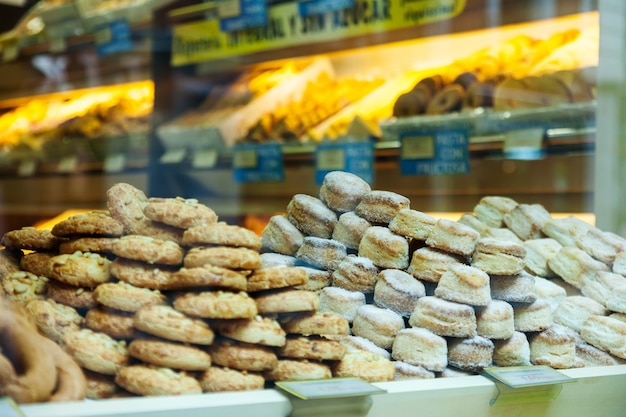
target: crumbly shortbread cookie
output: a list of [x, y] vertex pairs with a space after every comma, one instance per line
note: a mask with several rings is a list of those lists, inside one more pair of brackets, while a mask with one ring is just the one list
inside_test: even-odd
[[393, 363], [395, 367], [394, 381], [408, 380], [419, 379], [435, 379], [435, 373], [421, 366], [417, 365], [413, 365], [396, 359]]
[[223, 289], [227, 289], [235, 291], [244, 291], [247, 287], [247, 278], [240, 272], [225, 268], [205, 264], [207, 265], [191, 268], [183, 267], [169, 275], [169, 281], [162, 284], [161, 288], [170, 290], [181, 289], [185, 289], [197, 287], [207, 287]]
[[466, 257], [470, 257], [474, 252], [476, 244], [480, 237], [479, 233], [471, 227], [448, 219], [440, 218], [433, 228], [426, 241], [426, 245], [441, 250]]
[[302, 244], [304, 236], [300, 230], [283, 215], [275, 215], [270, 218], [261, 235], [261, 241], [263, 249], [269, 251], [287, 255], [295, 255]]
[[594, 226], [574, 216], [569, 216], [562, 218], [552, 218], [546, 221], [541, 231], [547, 236], [554, 239], [563, 246], [577, 247], [576, 241], [578, 237], [584, 234]]
[[310, 336], [291, 335], [286, 339], [285, 344], [277, 349], [277, 355], [284, 358], [305, 359], [321, 361], [328, 360], [340, 360], [345, 354], [347, 350], [340, 342], [320, 336], [308, 335]]
[[299, 312], [316, 311], [319, 307], [319, 296], [317, 292], [293, 289], [279, 289], [255, 294], [255, 299], [259, 314], [287, 313], [294, 312]]
[[58, 303], [51, 299], [34, 299], [26, 304], [26, 308], [33, 318], [36, 325], [40, 332], [53, 341], [59, 342], [63, 333], [68, 330], [77, 329], [83, 324], [84, 318], [77, 312], [75, 308]]
[[110, 267], [111, 261], [99, 254], [91, 253], [76, 252], [72, 254], [63, 254], [55, 256], [50, 260], [50, 277], [60, 282], [79, 287], [92, 287], [111, 281]]
[[379, 274], [374, 289], [373, 301], [377, 306], [391, 310], [399, 314], [403, 317], [409, 317], [413, 310], [418, 299], [425, 296], [426, 292], [424, 284], [408, 273], [401, 270], [393, 269], [384, 269]]
[[478, 232], [481, 236], [485, 236], [488, 231], [491, 227], [486, 224], [479, 219], [474, 214], [470, 213], [463, 213], [456, 222], [469, 226]]
[[289, 202], [286, 209], [288, 220], [305, 236], [313, 236], [325, 239], [329, 239], [337, 222], [338, 218], [336, 213], [325, 205], [320, 199], [306, 194], [295, 194]]
[[511, 304], [500, 300], [492, 300], [487, 306], [476, 308], [477, 332], [478, 335], [492, 340], [507, 339], [513, 336], [515, 331], [514, 316], [514, 310]]
[[358, 254], [359, 256], [368, 258], [377, 266], [381, 268], [400, 269], [406, 269], [409, 265], [409, 245], [408, 240], [404, 237], [394, 233], [386, 227], [378, 226], [373, 226], [367, 229], [359, 245]]
[[39, 299], [45, 299], [48, 288], [49, 279], [47, 277], [39, 276], [23, 271], [17, 271], [7, 274], [0, 282], [0, 289], [5, 297], [11, 300], [24, 305], [32, 300]]
[[440, 372], [447, 367], [448, 361], [448, 352], [446, 339], [436, 334], [425, 328], [414, 327], [401, 330], [397, 333], [391, 349], [391, 355], [393, 359], [415, 366], [419, 366], [431, 371]]
[[102, 305], [115, 309], [128, 312], [134, 312], [146, 305], [163, 304], [167, 304], [167, 298], [158, 290], [154, 290], [138, 287], [127, 283], [123, 281], [119, 281], [114, 283], [106, 283], [98, 285], [94, 290], [96, 299]]
[[504, 216], [512, 211], [518, 204], [514, 199], [502, 196], [484, 196], [474, 208], [474, 213], [478, 219], [490, 227], [502, 227], [504, 224]]
[[342, 213], [348, 212], [354, 210], [365, 194], [371, 191], [371, 187], [366, 181], [354, 174], [342, 171], [332, 171], [325, 175], [319, 191], [321, 201], [325, 203], [330, 208], [335, 211]]
[[284, 345], [286, 340], [286, 334], [277, 320], [268, 317], [256, 316], [257, 317], [246, 319], [240, 319], [218, 320], [213, 321], [213, 327], [219, 334], [234, 340], [255, 344], [279, 347]]
[[100, 211], [91, 211], [89, 212], [76, 214], [58, 222], [52, 227], [51, 232], [53, 235], [61, 237], [68, 237], [85, 235], [88, 236], [121, 236], [124, 232], [124, 225], [119, 221], [113, 218], [109, 213]]
[[377, 267], [371, 259], [367, 257], [350, 255], [343, 259], [332, 273], [331, 277], [333, 286], [345, 289], [351, 291], [358, 291], [364, 293], [372, 293], [378, 278], [379, 271]]
[[561, 285], [548, 279], [540, 277], [534, 277], [535, 284], [534, 288], [537, 298], [543, 299], [547, 301], [550, 305], [553, 312], [561, 301], [567, 296], [567, 290]]
[[187, 246], [206, 245], [230, 246], [237, 247], [244, 247], [255, 250], [260, 250], [262, 246], [261, 242], [261, 238], [252, 231], [240, 226], [226, 224], [219, 221], [219, 223], [207, 224], [192, 227], [184, 231], [182, 239], [182, 243]]
[[144, 213], [150, 220], [182, 229], [186, 229], [192, 227], [204, 224], [208, 224], [217, 222], [218, 216], [211, 208], [201, 203], [196, 199], [185, 199], [181, 197], [173, 198], [149, 198], [144, 208]]
[[477, 373], [483, 369], [492, 365], [494, 345], [490, 339], [477, 335], [473, 337], [461, 339], [450, 339], [448, 345], [448, 364], [462, 370]]
[[453, 266], [442, 275], [437, 286], [434, 291], [434, 295], [443, 299], [454, 302], [476, 306], [486, 306], [491, 300], [490, 278], [488, 274], [480, 269], [467, 265], [459, 264]]
[[49, 280], [47, 287], [47, 297], [61, 304], [69, 306], [78, 309], [88, 309], [96, 306], [98, 303], [95, 297], [95, 292], [93, 288], [78, 287], [53, 280]]
[[515, 275], [494, 275], [490, 276], [490, 287], [492, 299], [505, 301], [511, 303], [531, 303], [538, 299], [535, 289], [535, 277], [527, 272], [523, 271]]
[[422, 247], [413, 252], [407, 271], [409, 273], [419, 280], [437, 283], [441, 277], [451, 266], [455, 265], [462, 264], [461, 256], [452, 254], [430, 247]]
[[358, 309], [352, 324], [352, 334], [363, 337], [371, 341], [383, 349], [390, 349], [396, 336], [399, 331], [405, 328], [405, 323], [403, 318], [397, 313], [389, 309], [381, 308], [371, 304], [367, 304], [362, 306]]
[[523, 242], [513, 231], [505, 227], [500, 228], [488, 228], [482, 235], [483, 237], [487, 237], [513, 242], [518, 244], [522, 244]]
[[422, 327], [428, 329], [434, 333], [441, 336], [460, 337], [472, 337], [476, 335], [476, 318], [474, 308], [468, 305], [449, 301], [433, 296], [427, 296], [419, 299], [414, 310], [409, 319], [409, 325], [413, 327]]
[[214, 339], [214, 332], [206, 321], [198, 318], [188, 316], [168, 305], [148, 305], [141, 308], [135, 312], [134, 319], [135, 327], [143, 332], [166, 339], [186, 343], [201, 345], [210, 345]]
[[410, 208], [410, 200], [406, 197], [390, 191], [372, 190], [362, 196], [361, 200], [354, 210], [355, 214], [369, 221], [374, 224], [381, 224], [388, 225], [400, 210]]
[[137, 335], [137, 332], [134, 325], [134, 318], [132, 313], [116, 310], [102, 306], [98, 306], [89, 310], [85, 316], [85, 322], [86, 326], [94, 331], [106, 334], [115, 339], [129, 339]]
[[181, 245], [183, 234], [184, 229], [181, 229], [161, 223], [155, 222], [150, 220], [146, 217], [141, 221], [135, 224], [129, 234], [141, 235], [165, 241], [171, 241]]
[[59, 254], [70, 254], [78, 251], [81, 252], [89, 252], [108, 255], [113, 253], [113, 245], [117, 242], [118, 238], [116, 237], [78, 237], [74, 238], [70, 238], [60, 243], [58, 250]]
[[280, 288], [291, 287], [302, 285], [306, 285], [308, 281], [308, 273], [302, 268], [296, 267], [276, 266], [278, 267], [261, 268], [254, 271], [247, 279], [247, 285], [246, 290], [249, 292], [254, 292]]
[[310, 313], [287, 315], [279, 319], [281, 326], [287, 334], [310, 335], [345, 335], [350, 334], [350, 327], [347, 319], [333, 312], [325, 312], [318, 311]]
[[127, 183], [118, 183], [107, 189], [107, 207], [111, 216], [123, 224], [127, 233], [132, 231], [137, 223], [147, 220], [143, 211], [148, 200], [144, 192], [137, 188]]
[[[21, 257], [19, 261], [19, 265], [17, 269], [21, 268], [23, 270], [31, 273], [38, 276], [50, 277], [50, 259], [55, 255], [50, 252], [30, 252]], [[3, 274], [3, 276], [7, 274]]]
[[349, 323], [352, 323], [356, 314], [357, 309], [366, 303], [365, 293], [358, 291], [351, 291], [340, 287], [332, 286], [322, 288], [319, 294], [320, 296], [319, 312], [331, 312], [339, 315], [347, 319]]
[[392, 361], [380, 355], [365, 351], [350, 351], [345, 354], [341, 360], [334, 362], [332, 369], [333, 377], [354, 377], [362, 379], [368, 382], [377, 382], [392, 381], [395, 374], [395, 366]]
[[520, 244], [487, 237], [483, 237], [477, 241], [470, 265], [492, 275], [514, 275], [519, 273], [524, 269], [525, 265], [526, 249]]
[[339, 264], [347, 255], [347, 249], [344, 244], [334, 240], [312, 236], [308, 236], [303, 239], [302, 244], [296, 253], [296, 257], [303, 262], [314, 267], [326, 270], [335, 270]]
[[129, 355], [145, 363], [173, 369], [191, 371], [206, 371], [211, 365], [211, 358], [209, 354], [200, 348], [185, 344], [154, 338], [139, 338], [131, 341], [128, 347]]
[[119, 238], [112, 246], [112, 252], [117, 256], [133, 260], [145, 262], [149, 264], [168, 265], [178, 265], [182, 264], [184, 253], [183, 248], [175, 242], [157, 239], [146, 236], [134, 235], [127, 235]]
[[609, 267], [605, 264], [596, 260], [584, 251], [575, 247], [563, 246], [555, 256], [548, 261], [548, 266], [561, 278], [569, 284], [580, 289], [589, 275], [593, 275], [598, 271], [610, 271]]
[[591, 316], [584, 324], [580, 332], [581, 336], [586, 342], [619, 358], [626, 359], [626, 322], [610, 316]]
[[574, 366], [576, 358], [576, 341], [570, 330], [564, 326], [556, 324], [543, 331], [535, 333], [529, 336], [530, 354], [531, 363], [535, 365], [546, 365], [556, 369], [568, 369]]
[[550, 305], [546, 300], [539, 299], [534, 302], [529, 304], [514, 304], [514, 322], [516, 331], [525, 332], [540, 332], [549, 328], [554, 324]]
[[118, 279], [127, 283], [138, 287], [158, 290], [167, 289], [172, 282], [172, 275], [175, 271], [174, 269], [165, 267], [159, 267], [142, 262], [117, 257], [111, 262], [110, 269], [111, 275]]
[[334, 229], [331, 238], [342, 243], [349, 249], [354, 250], [358, 250], [360, 242], [367, 229], [372, 226], [370, 222], [360, 217], [351, 211], [352, 212], [347, 212], [340, 215]]
[[542, 231], [544, 225], [551, 217], [549, 212], [540, 204], [517, 204], [510, 212], [505, 214], [503, 219], [506, 226], [514, 232], [518, 237], [524, 241], [530, 239], [535, 239], [545, 237]]
[[388, 226], [391, 231], [399, 235], [409, 238], [421, 241], [426, 241], [437, 221], [434, 217], [419, 211], [406, 208], [399, 211], [391, 221]]
[[115, 378], [115, 382], [125, 389], [133, 393], [143, 396], [185, 395], [192, 394], [198, 394], [202, 392], [200, 382], [195, 378], [183, 372], [178, 372], [168, 368], [145, 365], [130, 365], [121, 369]]
[[173, 303], [175, 309], [189, 315], [198, 317], [216, 319], [254, 318], [260, 311], [257, 308], [257, 303], [246, 292], [208, 291], [201, 292], [191, 292], [185, 293], [175, 296]]
[[123, 389], [115, 383], [115, 377], [112, 375], [106, 375], [83, 369], [83, 373], [85, 377], [87, 385], [86, 392], [86, 398], [92, 399], [94, 400], [111, 398], [120, 392]]
[[300, 380], [311, 380], [328, 379], [332, 377], [330, 366], [324, 363], [316, 361], [310, 361], [303, 359], [288, 359], [284, 358], [278, 360], [275, 366], [263, 372], [265, 379], [269, 381], [276, 381], [287, 380], [291, 381]]
[[82, 328], [84, 329], [70, 330], [64, 333], [61, 339], [61, 345], [68, 354], [82, 367], [98, 373], [109, 375], [115, 375], [125, 366], [129, 363], [129, 357], [126, 343], [122, 341], [118, 341], [103, 333], [94, 331], [90, 329]]
[[257, 372], [274, 368], [278, 360], [273, 348], [265, 346], [235, 341], [223, 338], [215, 340], [213, 344], [207, 348], [214, 364], [229, 368]]
[[626, 251], [617, 254], [615, 258], [612, 266], [612, 270], [613, 272], [621, 275], [626, 276]]
[[589, 317], [596, 315], [605, 316], [609, 315], [609, 310], [606, 309], [604, 305], [593, 299], [579, 295], [573, 295], [564, 298], [552, 312], [554, 322], [568, 327], [580, 333], [584, 324]]
[[548, 278], [556, 276], [556, 274], [549, 266], [549, 260], [553, 258], [558, 253], [562, 246], [559, 242], [551, 238], [541, 238], [539, 239], [531, 239], [522, 243], [526, 250], [525, 267], [528, 271], [538, 276]]
[[494, 346], [493, 359], [493, 364], [501, 367], [528, 366], [531, 364], [530, 359], [530, 348], [526, 333], [516, 331], [511, 338], [500, 340], [493, 340]]
[[222, 392], [241, 391], [260, 390], [265, 388], [265, 379], [260, 373], [243, 371], [217, 366], [212, 366], [199, 377], [200, 383], [204, 392]]
[[322, 270], [314, 268], [308, 267], [304, 267], [300, 266], [299, 268], [303, 269], [307, 275], [307, 281], [305, 284], [296, 286], [294, 288], [302, 290], [313, 291], [319, 291], [327, 287], [331, 286], [332, 282], [331, 275], [331, 271]]
[[6, 232], [0, 241], [0, 245], [10, 249], [17, 250], [50, 251], [56, 251], [62, 241], [58, 236], [53, 235], [49, 229], [37, 229], [33, 227], [22, 227], [22, 228]]
[[601, 366], [608, 366], [621, 365], [626, 363], [624, 359], [618, 358], [586, 342], [581, 339], [576, 341], [576, 358], [581, 359], [586, 367]]
[[271, 267], [278, 266], [296, 266], [298, 259], [294, 256], [270, 252], [265, 252], [260, 254], [261, 262], [261, 268]]
[[623, 238], [614, 233], [603, 231], [596, 227], [592, 227], [584, 234], [577, 236], [576, 241], [577, 246], [596, 259], [608, 265], [612, 265], [618, 253], [626, 251], [626, 239]]

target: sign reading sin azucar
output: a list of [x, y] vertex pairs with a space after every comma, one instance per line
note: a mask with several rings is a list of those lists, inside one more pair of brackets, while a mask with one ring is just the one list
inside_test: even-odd
[[355, 0], [353, 7], [306, 16], [300, 15], [297, 2], [291, 2], [269, 7], [266, 25], [229, 32], [220, 31], [219, 19], [206, 20], [178, 25], [173, 28], [172, 65], [178, 66], [202, 62], [207, 60], [323, 41], [408, 27], [451, 18], [462, 12], [465, 6], [466, 0]]

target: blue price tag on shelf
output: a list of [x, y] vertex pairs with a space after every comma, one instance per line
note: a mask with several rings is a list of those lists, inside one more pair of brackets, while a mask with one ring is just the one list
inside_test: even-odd
[[401, 142], [401, 174], [408, 175], [427, 176], [469, 174], [469, 162], [468, 135], [466, 130], [436, 130], [434, 131], [420, 131], [404, 133], [400, 138]]
[[374, 175], [374, 146], [372, 142], [349, 142], [345, 143], [324, 143], [317, 145], [315, 152], [316, 176], [316, 180], [317, 184], [322, 184], [323, 180], [327, 173], [339, 170], [349, 172], [358, 176], [370, 184], [373, 183]]
[[333, 11], [340, 10], [353, 7], [355, 2], [352, 0], [300, 0], [298, 4], [298, 10], [301, 17], [323, 14]]
[[130, 28], [127, 21], [123, 19], [110, 22], [98, 29], [95, 34], [95, 38], [97, 46], [98, 55], [105, 56], [128, 51], [133, 48], [133, 42]]
[[280, 144], [265, 144], [261, 145], [247, 144], [233, 146], [233, 173], [235, 181], [240, 183], [261, 182], [276, 182], [284, 180], [284, 172], [282, 148]]
[[229, 17], [220, 19], [220, 30], [223, 32], [231, 32], [253, 27], [265, 26], [268, 22], [267, 15], [267, 6], [265, 0], [240, 0], [240, 14], [237, 16]]

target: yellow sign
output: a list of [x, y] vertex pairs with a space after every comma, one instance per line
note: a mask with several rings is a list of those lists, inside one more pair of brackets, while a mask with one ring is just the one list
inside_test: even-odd
[[290, 2], [271, 7], [268, 11], [268, 24], [261, 27], [255, 27], [229, 33], [221, 32], [218, 19], [201, 21], [178, 25], [173, 28], [172, 55], [172, 66], [178, 66], [202, 62], [208, 60], [324, 41], [404, 28], [452, 18], [464, 10], [466, 0], [355, 0], [354, 7], [318, 15], [303, 17], [299, 15], [297, 2]]

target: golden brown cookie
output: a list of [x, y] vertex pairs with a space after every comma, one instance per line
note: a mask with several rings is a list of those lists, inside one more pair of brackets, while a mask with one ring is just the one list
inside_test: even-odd
[[295, 255], [302, 243], [304, 236], [300, 230], [283, 215], [276, 215], [271, 217], [262, 232], [261, 238], [261, 242], [264, 249], [269, 252], [274, 252], [287, 255]]
[[132, 313], [116, 310], [103, 306], [98, 306], [89, 310], [85, 316], [85, 322], [86, 326], [96, 332], [100, 332], [106, 334], [115, 339], [130, 339], [138, 334], [134, 326], [134, 318]]
[[124, 225], [119, 221], [110, 216], [109, 213], [100, 211], [91, 211], [89, 212], [76, 214], [58, 222], [52, 227], [51, 232], [54, 235], [60, 237], [83, 236], [121, 236], [124, 232]]
[[161, 240], [146, 236], [134, 235], [126, 235], [118, 239], [113, 245], [112, 250], [115, 255], [128, 259], [145, 262], [149, 264], [168, 265], [181, 265], [184, 255], [184, 251], [182, 247], [176, 243], [168, 240]]
[[21, 257], [19, 263], [19, 267], [23, 270], [31, 273], [35, 275], [49, 277], [50, 275], [50, 259], [55, 255], [50, 252], [30, 252]]
[[70, 254], [78, 251], [81, 252], [91, 252], [101, 254], [113, 254], [112, 250], [113, 244], [119, 239], [116, 237], [79, 237], [75, 238], [70, 238], [60, 243], [58, 250], [60, 254]]
[[204, 392], [218, 392], [239, 391], [262, 390], [265, 386], [265, 379], [260, 373], [243, 371], [217, 366], [212, 366], [202, 374], [199, 378], [200, 383]]
[[381, 224], [388, 225], [400, 210], [410, 208], [410, 200], [406, 197], [390, 191], [373, 190], [363, 195], [359, 203], [354, 210], [355, 214], [367, 220], [373, 224]]
[[5, 297], [9, 299], [24, 305], [30, 301], [36, 299], [44, 299], [46, 295], [49, 279], [45, 277], [35, 275], [31, 273], [23, 271], [18, 271], [7, 274], [0, 282], [0, 287], [3, 292]]
[[86, 398], [93, 399], [102, 399], [111, 398], [118, 393], [122, 389], [115, 383], [113, 375], [106, 375], [83, 369], [83, 373], [87, 383], [86, 394]]
[[138, 287], [158, 290], [165, 289], [171, 282], [171, 277], [175, 270], [167, 267], [159, 267], [142, 262], [130, 260], [118, 257], [111, 262], [110, 269], [111, 275], [127, 283]]
[[23, 254], [21, 250], [16, 250], [5, 248], [0, 248], [0, 279], [9, 273], [17, 271], [25, 268], [21, 268], [20, 264]]
[[51, 299], [34, 299], [27, 303], [26, 307], [33, 318], [40, 332], [53, 341], [59, 342], [63, 333], [68, 330], [73, 329], [77, 329], [82, 325], [84, 320], [82, 316], [72, 307], [57, 303]]
[[224, 367], [255, 372], [262, 371], [273, 368], [277, 362], [277, 358], [272, 348], [264, 346], [235, 341], [227, 339], [216, 339], [214, 343], [208, 347], [208, 351], [211, 356], [213, 363]]
[[282, 317], [280, 320], [282, 328], [289, 334], [310, 335], [345, 335], [350, 334], [350, 329], [348, 320], [336, 313], [330, 312], [321, 312], [317, 311], [311, 313], [290, 315]]
[[49, 280], [48, 284], [47, 297], [59, 303], [78, 309], [88, 309], [96, 306], [98, 303], [95, 297], [95, 293], [92, 288], [80, 287], [62, 283], [55, 280]]
[[267, 346], [282, 346], [285, 344], [286, 334], [279, 323], [274, 319], [267, 317], [258, 316], [248, 319], [241, 319], [219, 320], [213, 322], [213, 326], [219, 334], [234, 340]]
[[255, 250], [261, 249], [261, 238], [252, 231], [242, 227], [234, 225], [229, 225], [221, 222], [219, 223], [202, 225], [193, 227], [186, 230], [183, 235], [182, 242], [186, 246], [207, 245], [214, 245], [240, 247], [244, 247]]
[[277, 290], [259, 293], [254, 299], [259, 313], [261, 314], [284, 313], [310, 311], [316, 311], [319, 307], [319, 295], [313, 291], [309, 291], [293, 289], [280, 289]]
[[246, 277], [239, 272], [225, 268], [209, 265], [190, 268], [183, 267], [179, 270], [172, 273], [169, 282], [161, 286], [162, 289], [182, 289], [198, 287], [205, 287], [227, 289], [235, 291], [242, 291], [246, 289], [247, 283]]
[[61, 282], [78, 287], [93, 287], [111, 280], [111, 275], [109, 269], [111, 262], [100, 254], [76, 252], [72, 254], [63, 254], [53, 257], [50, 261], [50, 277]]
[[297, 267], [278, 266], [276, 267], [262, 268], [255, 271], [248, 277], [246, 290], [249, 292], [254, 292], [272, 289], [290, 287], [301, 285], [305, 285], [308, 281], [308, 276], [306, 272], [303, 268]]
[[111, 216], [123, 224], [127, 232], [131, 232], [137, 222], [144, 220], [145, 216], [143, 211], [147, 202], [147, 198], [144, 192], [129, 184], [125, 183], [117, 183], [107, 190], [107, 206]]
[[97, 301], [103, 305], [115, 309], [127, 312], [134, 312], [146, 305], [163, 304], [167, 303], [166, 297], [158, 290], [153, 290], [134, 286], [123, 281], [114, 282], [101, 284], [95, 288], [95, 296]]
[[115, 382], [126, 390], [139, 395], [146, 396], [178, 395], [195, 394], [201, 393], [202, 389], [198, 380], [184, 372], [178, 372], [168, 368], [145, 365], [130, 365], [121, 369], [115, 378]]
[[421, 241], [425, 241], [429, 235], [436, 223], [436, 218], [420, 211], [419, 211], [406, 208], [399, 211], [389, 224], [389, 229], [396, 234]]
[[128, 351], [131, 356], [145, 363], [163, 367], [189, 371], [206, 371], [211, 365], [211, 358], [209, 354], [200, 348], [189, 345], [176, 342], [153, 338], [140, 338], [132, 340], [128, 347]]
[[192, 292], [180, 294], [174, 298], [173, 305], [175, 309], [189, 315], [205, 318], [220, 319], [253, 318], [259, 313], [254, 299], [244, 292], [239, 293], [222, 291], [204, 291], [202, 292]]
[[136, 311], [134, 318], [136, 328], [146, 333], [166, 339], [180, 342], [197, 344], [202, 345], [210, 345], [214, 339], [214, 333], [207, 322], [201, 319], [190, 317], [176, 310], [168, 305], [147, 305]]
[[392, 361], [380, 355], [365, 351], [352, 351], [346, 353], [341, 360], [334, 363], [332, 369], [333, 377], [356, 377], [369, 382], [380, 382], [393, 380], [395, 372], [395, 367]]
[[306, 336], [292, 335], [287, 338], [284, 346], [277, 349], [277, 356], [298, 359], [323, 360], [339, 360], [343, 358], [347, 350], [340, 342], [317, 336]]
[[472, 255], [475, 249], [476, 244], [480, 237], [479, 232], [467, 225], [447, 219], [441, 218], [436, 223], [426, 241], [426, 244], [430, 247], [461, 256], [468, 257]]
[[326, 239], [330, 238], [338, 218], [336, 213], [325, 205], [320, 199], [306, 194], [295, 194], [291, 199], [287, 206], [287, 219], [305, 236], [314, 236], [320, 238]]
[[5, 233], [0, 241], [0, 244], [7, 248], [17, 250], [17, 249], [39, 251], [56, 251], [62, 240], [59, 238], [53, 235], [49, 229], [37, 229], [33, 227], [22, 227], [21, 229], [13, 230]]
[[65, 351], [72, 356], [81, 367], [106, 375], [113, 375], [119, 372], [129, 361], [129, 357], [126, 345], [124, 341], [118, 341], [103, 333], [84, 328], [85, 329], [69, 330], [62, 335], [61, 344]]
[[275, 366], [263, 373], [264, 377], [269, 381], [309, 380], [328, 379], [332, 377], [330, 366], [321, 362], [296, 359], [279, 359]]
[[209, 265], [221, 267], [229, 269], [234, 269], [253, 270], [261, 267], [261, 257], [258, 251], [253, 250], [243, 247], [238, 248], [232, 247], [221, 247], [196, 247], [189, 249], [185, 255], [183, 263], [185, 267], [190, 268], [202, 266], [209, 264]]
[[149, 198], [144, 208], [144, 214], [153, 221], [162, 223], [182, 229], [186, 229], [191, 227], [218, 222], [217, 221], [218, 216], [212, 209], [205, 205], [200, 203], [197, 199], [185, 199], [180, 196], [175, 198]]

